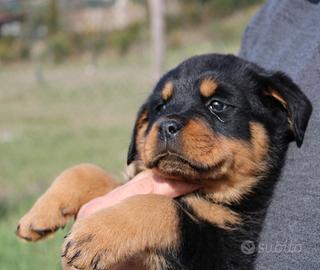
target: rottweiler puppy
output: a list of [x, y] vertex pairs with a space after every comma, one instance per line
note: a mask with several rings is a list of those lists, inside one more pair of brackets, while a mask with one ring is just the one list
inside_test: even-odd
[[[66, 238], [62, 250], [62, 256], [67, 264], [77, 269], [115, 269], [120, 263], [130, 260], [141, 261], [140, 269], [204, 269], [253, 269], [256, 250], [241, 250], [241, 244], [251, 241], [256, 244], [273, 190], [283, 166], [288, 145], [292, 140], [301, 147], [312, 108], [310, 102], [295, 83], [284, 73], [270, 71], [232, 55], [209, 54], [193, 57], [183, 62], [162, 77], [138, 113], [128, 154], [128, 165], [134, 175], [148, 168], [166, 178], [200, 184], [202, 188], [196, 192], [174, 199], [158, 195], [140, 195], [129, 198], [88, 218], [76, 223]], [[116, 182], [103, 170], [93, 165], [83, 164], [67, 170], [60, 175], [49, 189], [36, 203], [29, 213], [21, 219], [17, 231], [18, 236], [31, 241], [41, 239], [65, 225], [69, 217], [75, 216], [82, 205], [93, 198], [104, 194], [116, 187]]]

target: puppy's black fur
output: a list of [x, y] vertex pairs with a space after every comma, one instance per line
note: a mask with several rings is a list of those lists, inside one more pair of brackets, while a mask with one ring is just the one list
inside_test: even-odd
[[[187, 127], [191, 120], [200, 121], [208, 128], [205, 135], [207, 140], [210, 131], [213, 138], [223, 138], [222, 142], [227, 142], [241, 145], [249, 148], [257, 135], [253, 134], [252, 123], [261, 127], [266, 136], [264, 140], [266, 151], [258, 166], [252, 174], [257, 180], [241, 193], [241, 198], [216, 200], [216, 189], [202, 189], [193, 195], [215, 205], [222, 206], [240, 215], [241, 222], [233, 225], [231, 229], [224, 228], [205, 219], [185, 200], [185, 196], [176, 199], [179, 206], [181, 230], [179, 246], [177, 252], [161, 251], [167, 263], [167, 269], [253, 269], [256, 249], [251, 255], [241, 251], [241, 244], [248, 239], [256, 244], [273, 190], [283, 166], [288, 145], [293, 140], [299, 148], [302, 144], [304, 135], [312, 109], [310, 102], [295, 83], [282, 72], [267, 71], [256, 65], [232, 55], [209, 54], [190, 58], [163, 76], [139, 112], [128, 155], [128, 164], [142, 164], [142, 169], [150, 168], [167, 177], [172, 176], [180, 180], [203, 183], [205, 187], [220, 180], [224, 186], [225, 182], [233, 180], [214, 172], [225, 164], [226, 159], [210, 165], [210, 160], [203, 161], [201, 157], [203, 148], [208, 152], [211, 148], [222, 147], [217, 153], [223, 154], [224, 148], [219, 144], [196, 145], [201, 138], [201, 130], [195, 130]], [[211, 80], [212, 93], [208, 96], [201, 94], [200, 87], [204, 80]], [[160, 94], [170, 81], [170, 97], [164, 101]], [[145, 147], [151, 143], [147, 139], [153, 131], [158, 133], [153, 146]], [[197, 131], [197, 136], [190, 140], [188, 133]], [[145, 128], [137, 139], [139, 131], [144, 124]], [[229, 158], [235, 162], [235, 156]], [[191, 152], [190, 144], [194, 144]], [[244, 160], [244, 166], [248, 163]], [[175, 164], [170, 166], [171, 161]]]

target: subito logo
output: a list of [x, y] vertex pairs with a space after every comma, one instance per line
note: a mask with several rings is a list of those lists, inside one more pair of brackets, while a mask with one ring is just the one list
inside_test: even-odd
[[255, 244], [254, 242], [250, 240], [245, 240], [247, 241], [243, 241], [241, 245], [241, 252], [246, 255], [251, 255], [255, 252], [256, 246], [255, 248]]

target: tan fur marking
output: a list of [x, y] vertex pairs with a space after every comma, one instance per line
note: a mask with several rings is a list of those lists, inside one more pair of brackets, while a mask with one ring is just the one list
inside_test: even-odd
[[251, 143], [242, 140], [232, 139], [222, 136], [215, 135], [201, 120], [192, 120], [185, 128], [183, 132], [183, 153], [190, 161], [199, 163], [213, 169], [201, 175], [194, 175], [199, 179], [208, 179], [205, 190], [209, 194], [211, 198], [219, 202], [229, 203], [234, 202], [239, 202], [244, 194], [247, 194], [257, 183], [259, 179], [256, 175], [263, 174], [267, 167], [265, 158], [268, 150], [268, 142], [267, 135], [264, 128], [259, 123], [251, 123], [251, 132], [252, 138]]
[[288, 109], [288, 104], [287, 102], [281, 95], [277, 90], [270, 88], [264, 92], [265, 94], [266, 95], [271, 96], [281, 103], [282, 106], [287, 110], [288, 114], [288, 123], [290, 128], [293, 129], [293, 124], [292, 117], [289, 110]]
[[134, 256], [127, 261], [123, 262], [121, 262], [114, 267], [110, 268], [110, 270], [150, 270], [153, 268], [146, 268], [144, 263], [146, 255], [144, 254], [136, 254], [138, 255]]
[[123, 175], [126, 181], [128, 181], [135, 177], [137, 174], [147, 169], [141, 160], [136, 160], [132, 162], [126, 167], [125, 173], [124, 171]]
[[209, 97], [213, 95], [215, 93], [218, 86], [218, 83], [213, 79], [203, 79], [200, 86], [200, 91], [203, 96], [205, 97]]
[[140, 117], [137, 119], [136, 126], [137, 130], [141, 129], [146, 123], [148, 118], [148, 112], [146, 109], [145, 111], [141, 113]]
[[26, 215], [21, 218], [17, 232], [17, 236], [28, 241], [36, 241], [44, 238], [59, 228], [65, 226], [69, 219], [76, 215], [82, 205], [94, 198], [105, 194], [109, 191], [115, 188], [117, 184], [110, 175], [100, 168], [94, 165], [88, 164], [81, 164], [66, 170], [59, 175], [50, 187], [36, 202]]
[[126, 179], [129, 180], [131, 179], [140, 172], [146, 169], [141, 159], [142, 149], [144, 148], [145, 140], [145, 134], [147, 127], [148, 111], [144, 111], [137, 120], [136, 123], [136, 135], [135, 140], [137, 151], [137, 159], [130, 164], [129, 165], [126, 169], [125, 174], [124, 174]]
[[69, 249], [65, 250], [65, 255], [67, 259], [71, 259], [78, 250], [82, 250], [80, 256], [72, 263], [75, 267], [89, 269], [92, 260], [96, 254], [100, 254], [100, 261], [96, 268], [101, 269], [107, 269], [116, 264], [144, 251], [163, 250], [173, 250], [177, 247], [179, 236], [179, 220], [175, 203], [172, 199], [158, 195], [138, 195], [127, 199], [114, 206], [98, 212], [90, 217], [75, 224], [70, 235], [65, 242], [65, 248], [67, 243], [71, 241], [72, 244]]
[[240, 224], [241, 220], [238, 214], [223, 206], [215, 204], [197, 196], [193, 195], [189, 195], [184, 198], [185, 202], [194, 210], [198, 217], [209, 222], [214, 224], [221, 228], [226, 229], [232, 229], [236, 225]]
[[172, 96], [173, 92], [174, 89], [173, 84], [171, 81], [167, 81], [161, 93], [161, 96], [164, 101], [168, 101]]
[[[146, 256], [145, 263], [144, 262], [146, 269], [151, 270], [161, 270], [172, 269], [168, 264], [168, 263], [163, 256], [160, 255], [155, 253], [151, 253], [151, 254]], [[138, 269], [141, 270], [143, 269]]]
[[154, 124], [148, 134], [144, 142], [144, 143], [139, 150], [141, 151], [142, 161], [143, 159], [144, 164], [146, 164], [153, 158], [156, 151], [156, 149], [158, 141], [158, 124]]
[[268, 150], [268, 141], [265, 129], [259, 123], [251, 123], [251, 132], [252, 138], [250, 144], [237, 140], [232, 140], [225, 138], [221, 142], [232, 154], [232, 166], [227, 171], [226, 175], [216, 180], [211, 182], [210, 187], [205, 190], [208, 194], [209, 197], [217, 201], [226, 203], [239, 202], [245, 194], [250, 193], [253, 187], [257, 185], [257, 182], [261, 179], [256, 175], [263, 175], [267, 168], [266, 157]]
[[206, 123], [199, 119], [191, 119], [182, 131], [182, 150], [188, 159], [192, 161], [200, 163], [201, 165], [210, 167], [215, 165], [224, 159], [223, 154], [220, 148], [219, 139], [207, 125]]
[[272, 88], [270, 88], [264, 92], [266, 93], [264, 94], [271, 96], [280, 102], [285, 109], [288, 109], [288, 104], [278, 91]]

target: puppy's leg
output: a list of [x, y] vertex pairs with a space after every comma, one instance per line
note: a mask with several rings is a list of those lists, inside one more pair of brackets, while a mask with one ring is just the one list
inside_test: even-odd
[[[149, 195], [138, 195], [125, 200], [112, 207], [107, 208], [100, 211], [87, 218], [75, 223], [70, 234], [65, 241], [62, 253], [63, 260], [78, 269], [111, 269], [120, 263], [145, 252], [159, 254], [167, 252], [174, 253], [179, 245], [180, 234], [179, 213], [181, 211], [175, 201], [164, 196], [151, 194]], [[155, 269], [166, 269], [164, 265], [160, 268]], [[154, 269], [153, 266], [146, 269]]]
[[77, 213], [82, 205], [94, 198], [105, 194], [116, 187], [117, 185], [116, 181], [102, 169], [94, 165], [88, 164], [81, 164], [66, 170], [59, 175], [44, 195], [39, 198], [31, 209], [26, 215], [22, 217], [17, 228], [17, 236], [29, 241], [36, 241], [41, 239], [54, 232], [58, 229], [65, 226], [70, 217], [74, 217]]
[[[146, 259], [141, 256], [135, 256], [135, 257], [128, 260], [120, 263], [108, 269], [109, 270], [152, 270], [144, 263]], [[70, 260], [65, 257], [62, 257], [61, 260], [61, 266], [63, 270], [79, 270], [79, 268], [73, 267], [69, 261]], [[162, 268], [152, 268], [154, 269], [161, 270], [165, 270]], [[88, 268], [88, 270], [91, 269], [93, 268]]]

